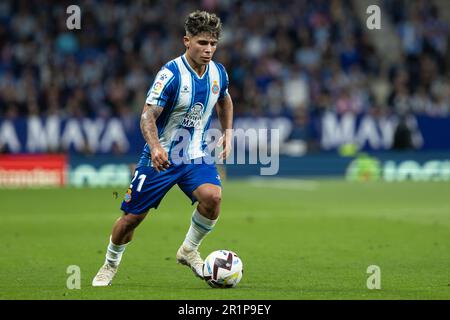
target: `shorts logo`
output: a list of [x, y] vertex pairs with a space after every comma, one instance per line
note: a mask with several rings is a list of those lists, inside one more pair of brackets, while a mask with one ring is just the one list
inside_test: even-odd
[[133, 191], [129, 188], [124, 196], [124, 201], [128, 203], [130, 202], [132, 197], [131, 196], [131, 192]]
[[204, 107], [202, 103], [198, 102], [197, 102], [187, 113], [182, 121], [181, 126], [185, 127], [186, 128], [199, 128], [202, 120], [203, 112]]
[[212, 88], [212, 90], [213, 94], [217, 94], [219, 91], [219, 84], [218, 86], [217, 81], [214, 81]]

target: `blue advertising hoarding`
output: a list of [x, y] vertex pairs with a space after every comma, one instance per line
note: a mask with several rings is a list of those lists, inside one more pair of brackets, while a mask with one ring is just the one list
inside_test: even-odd
[[[307, 155], [303, 157], [280, 156], [278, 173], [272, 176], [262, 176], [266, 178], [327, 178], [346, 179], [350, 181], [382, 181], [391, 182], [414, 181], [418, 182], [425, 181], [450, 181], [450, 152], [385, 152], [361, 153], [351, 157], [344, 157], [333, 152], [314, 155]], [[78, 187], [89, 186], [108, 186], [127, 187], [133, 172], [137, 159], [132, 156], [122, 156], [100, 155], [94, 157], [74, 155], [69, 158], [69, 172], [68, 179], [70, 185]], [[260, 170], [265, 165], [257, 164], [236, 164], [232, 165], [219, 165], [219, 172], [229, 179], [245, 179], [253, 177], [261, 177]]]
[[[77, 119], [71, 118], [67, 119], [54, 116], [45, 118], [34, 117], [14, 119], [0, 119], [0, 151], [13, 154], [28, 153], [63, 152], [87, 154], [116, 154], [139, 155], [145, 143], [141, 133], [138, 116], [126, 119], [114, 118]], [[305, 128], [306, 138], [315, 139], [322, 151], [333, 151], [346, 144], [353, 143], [359, 150], [368, 151], [383, 151], [392, 149], [393, 137], [399, 119], [395, 116], [375, 117], [368, 115], [361, 115], [357, 116], [352, 114], [338, 115], [334, 113], [326, 113], [319, 118], [312, 118], [309, 126]], [[444, 118], [434, 118], [423, 116], [410, 116], [408, 121], [415, 149], [419, 151], [441, 151], [450, 150], [450, 117]], [[283, 147], [288, 145], [294, 140], [299, 138], [293, 135], [297, 129], [289, 117], [281, 117], [235, 118], [234, 123], [234, 129], [278, 129], [280, 133], [280, 152], [286, 154]], [[219, 127], [217, 119], [212, 123], [212, 127]], [[306, 152], [298, 152], [297, 155], [302, 155]]]

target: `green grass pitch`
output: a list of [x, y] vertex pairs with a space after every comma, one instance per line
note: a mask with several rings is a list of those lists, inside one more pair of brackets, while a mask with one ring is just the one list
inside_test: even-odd
[[[120, 216], [119, 206], [125, 188], [16, 190], [0, 190], [0, 299], [450, 299], [450, 184], [441, 182], [399, 183], [355, 183], [325, 180], [307, 181], [303, 180], [247, 181], [225, 181], [223, 193], [222, 213], [216, 228], [204, 241], [200, 251], [203, 257], [215, 249], [228, 249], [238, 252], [244, 263], [244, 276], [238, 287], [233, 289], [212, 289], [204, 282], [196, 278], [188, 268], [175, 263], [175, 254], [186, 233], [193, 208], [189, 201], [177, 187], [173, 188], [162, 202], [159, 209], [151, 213], [135, 232], [135, 237], [125, 252], [119, 271], [111, 287], [91, 288], [90, 283], [102, 263], [113, 222]], [[78, 265], [81, 271], [81, 289], [69, 290], [66, 286], [68, 265]], [[369, 290], [366, 285], [369, 275], [366, 268], [375, 264], [381, 268], [381, 290]], [[119, 191], [119, 198], [114, 200], [113, 191]]]

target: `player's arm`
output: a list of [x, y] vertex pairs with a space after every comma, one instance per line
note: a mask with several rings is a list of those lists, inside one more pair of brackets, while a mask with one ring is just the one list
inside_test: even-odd
[[167, 152], [163, 149], [159, 142], [158, 132], [157, 131], [156, 120], [162, 112], [163, 108], [155, 105], [145, 104], [143, 110], [141, 117], [140, 123], [141, 131], [146, 141], [150, 148], [151, 154], [151, 158], [153, 166], [157, 172], [164, 170], [169, 167], [168, 156]]
[[216, 107], [218, 117], [221, 124], [223, 135], [220, 140], [218, 144], [222, 143], [223, 147], [223, 151], [219, 155], [222, 159], [226, 159], [231, 151], [232, 134], [233, 112], [233, 103], [230, 94], [227, 94], [225, 97], [217, 102]]

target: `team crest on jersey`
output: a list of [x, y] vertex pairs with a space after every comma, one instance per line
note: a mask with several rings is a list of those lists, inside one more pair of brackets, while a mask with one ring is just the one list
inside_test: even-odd
[[133, 191], [129, 188], [124, 196], [124, 201], [128, 203], [130, 202], [132, 197], [131, 196], [131, 192]]
[[217, 81], [214, 81], [213, 83], [212, 90], [213, 94], [217, 94], [219, 91], [219, 84], [218, 86]]
[[203, 112], [204, 107], [202, 103], [198, 102], [187, 112], [181, 124], [181, 126], [185, 127], [186, 128], [199, 128], [202, 120]]

